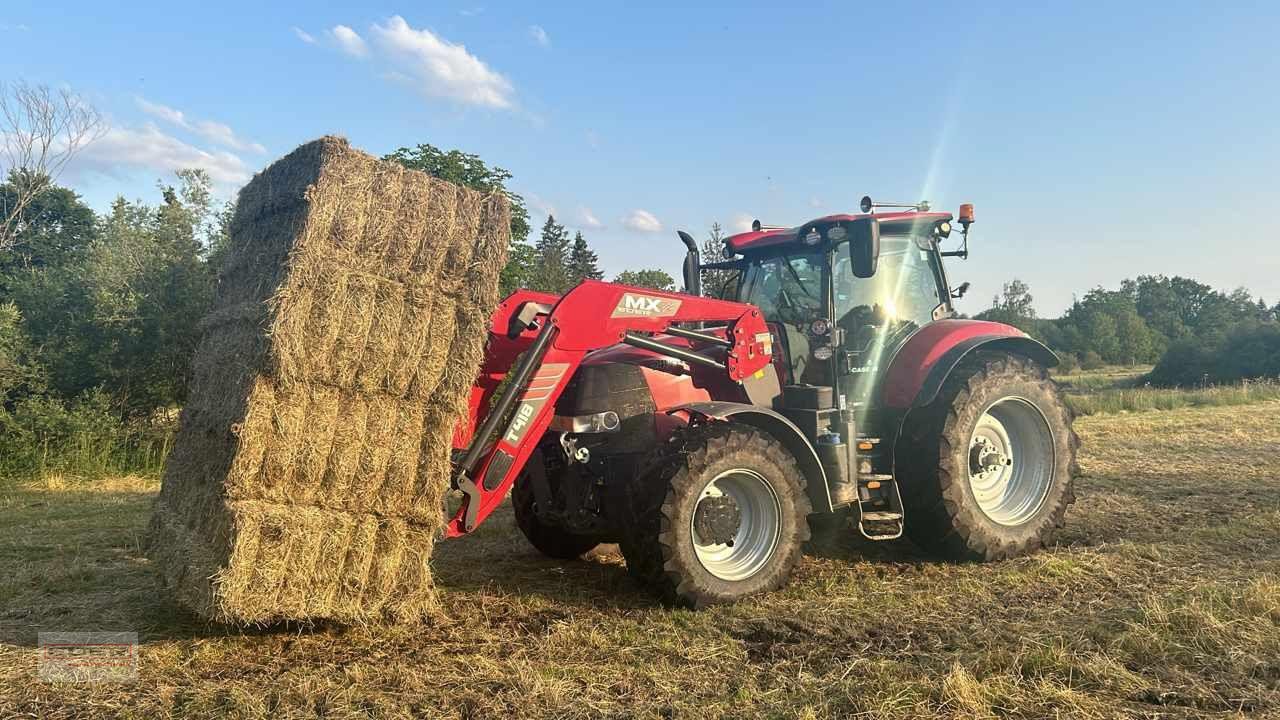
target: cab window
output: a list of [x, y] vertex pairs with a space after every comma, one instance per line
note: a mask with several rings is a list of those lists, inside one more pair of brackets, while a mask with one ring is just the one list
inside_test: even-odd
[[882, 236], [878, 268], [874, 276], [866, 279], [854, 278], [850, 266], [849, 244], [845, 243], [837, 249], [833, 271], [836, 323], [852, 332], [866, 325], [919, 327], [931, 321], [935, 309], [941, 301], [935, 255], [906, 236]]
[[774, 256], [752, 264], [745, 272], [740, 300], [757, 306], [762, 310], [766, 318], [792, 325], [805, 326], [816, 318], [822, 316], [823, 305], [822, 260], [821, 255], [807, 254]]

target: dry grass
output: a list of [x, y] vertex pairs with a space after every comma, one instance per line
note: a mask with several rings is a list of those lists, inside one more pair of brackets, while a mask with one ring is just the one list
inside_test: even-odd
[[[33, 486], [0, 497], [0, 639], [0, 717], [446, 717], [721, 717], [1188, 718], [1280, 715], [1280, 402], [1097, 416], [1077, 422], [1084, 443], [1077, 501], [1055, 547], [1034, 557], [993, 565], [950, 565], [929, 561], [904, 543], [830, 542], [805, 558], [788, 589], [749, 602], [700, 612], [664, 609], [627, 578], [619, 557], [607, 550], [585, 561], [561, 563], [541, 558], [520, 537], [508, 512], [500, 513], [474, 537], [439, 545], [433, 563], [447, 617], [423, 628], [280, 627], [245, 633], [209, 627], [155, 591], [151, 568], [138, 549], [154, 488], [133, 480], [98, 489]], [[140, 682], [127, 685], [53, 686], [32, 679], [37, 630], [92, 629], [138, 630], [143, 642]]]
[[506, 197], [466, 189], [354, 150], [343, 139], [328, 137], [302, 146], [262, 171], [241, 191], [213, 313], [202, 321], [203, 337], [194, 359], [191, 387], [152, 522], [147, 551], [178, 599], [199, 614], [222, 622], [263, 623], [284, 619], [415, 620], [436, 610], [429, 561], [448, 481], [452, 430], [480, 362], [510, 232]]

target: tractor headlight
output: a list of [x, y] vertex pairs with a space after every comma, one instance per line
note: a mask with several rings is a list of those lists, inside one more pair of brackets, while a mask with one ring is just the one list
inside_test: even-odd
[[550, 425], [552, 430], [571, 433], [592, 433], [615, 432], [620, 428], [620, 419], [617, 413], [613, 411], [605, 411], [600, 413], [578, 416], [554, 416]]

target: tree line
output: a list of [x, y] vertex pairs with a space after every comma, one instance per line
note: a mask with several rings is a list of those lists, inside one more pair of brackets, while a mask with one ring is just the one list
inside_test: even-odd
[[1280, 303], [1271, 306], [1242, 287], [1224, 292], [1192, 279], [1178, 276], [1144, 275], [1123, 281], [1118, 289], [1094, 288], [1076, 300], [1059, 319], [1038, 318], [1030, 288], [1018, 278], [1010, 281], [977, 318], [1002, 322], [1016, 326], [1056, 350], [1068, 368], [1078, 365], [1090, 369], [1104, 365], [1155, 364], [1149, 380], [1156, 384], [1175, 385], [1233, 382], [1244, 379], [1280, 377]]

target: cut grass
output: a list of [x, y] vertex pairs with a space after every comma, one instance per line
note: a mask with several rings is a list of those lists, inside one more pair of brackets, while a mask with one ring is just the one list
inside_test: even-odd
[[[1086, 417], [1077, 423], [1083, 442], [1078, 498], [1054, 547], [1033, 557], [992, 565], [953, 565], [931, 561], [906, 543], [823, 542], [804, 558], [787, 589], [737, 605], [698, 612], [665, 609], [628, 579], [617, 553], [605, 547], [585, 561], [563, 563], [542, 558], [527, 545], [505, 509], [471, 538], [441, 544], [434, 563], [447, 618], [427, 627], [283, 627], [241, 632], [204, 625], [156, 590], [151, 569], [138, 547], [156, 485], [138, 478], [92, 486], [30, 486], [0, 495], [0, 658], [0, 717], [535, 717], [1072, 717], [1231, 717], [1280, 711], [1280, 401], [1248, 407], [1208, 407]], [[48, 685], [34, 678], [36, 632], [73, 629], [138, 630], [142, 639], [140, 681], [122, 685]]]

